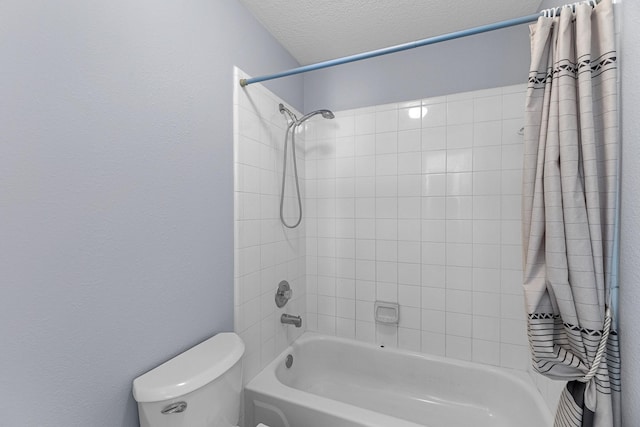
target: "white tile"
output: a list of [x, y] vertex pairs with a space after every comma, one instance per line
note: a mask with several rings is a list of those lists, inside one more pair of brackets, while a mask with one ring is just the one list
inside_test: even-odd
[[375, 133], [375, 129], [376, 121], [375, 113], [371, 113], [367, 114], [359, 114], [355, 115], [354, 124], [355, 125], [354, 130], [356, 135], [369, 134]]
[[496, 220], [473, 220], [473, 243], [478, 244], [500, 244], [501, 238], [501, 222]]
[[398, 199], [394, 197], [377, 197], [375, 204], [375, 213], [377, 219], [384, 219], [382, 218], [394, 219], [398, 217]]
[[472, 316], [468, 314], [448, 312], [446, 314], [446, 332], [448, 336], [471, 337], [472, 327]]
[[447, 102], [447, 124], [450, 125], [469, 123], [473, 122], [474, 118], [474, 102], [471, 98], [466, 100], [462, 100], [453, 102]]
[[421, 251], [421, 260], [423, 264], [444, 265], [446, 264], [446, 244], [443, 242], [422, 242]]
[[318, 313], [318, 332], [329, 335], [336, 335], [336, 317], [329, 315], [325, 315]]
[[446, 312], [442, 311], [426, 309], [421, 311], [421, 330], [430, 332], [439, 333], [445, 333], [446, 325]]
[[422, 134], [420, 130], [406, 130], [398, 132], [398, 153], [418, 152], [421, 151], [421, 142]]
[[375, 324], [372, 322], [360, 321], [356, 320], [356, 340], [369, 343], [375, 343]]
[[350, 319], [355, 319], [355, 299], [336, 298], [336, 316], [338, 317]]
[[447, 133], [446, 137], [447, 143], [446, 142], [447, 149], [455, 149], [468, 148], [472, 147], [473, 143], [473, 124], [469, 123], [467, 124], [453, 125], [447, 126]]
[[503, 110], [503, 119], [522, 118], [524, 117], [525, 105], [526, 94], [523, 92], [517, 92], [503, 95], [503, 102], [502, 106]]
[[421, 287], [417, 286], [403, 285], [402, 284], [398, 286], [398, 302], [401, 306], [414, 307], [420, 307], [421, 303]]
[[500, 314], [500, 295], [496, 293], [473, 292], [473, 312], [472, 310], [474, 316], [489, 316], [498, 317]]
[[416, 219], [399, 219], [397, 222], [397, 239], [407, 241], [420, 241], [421, 220]]
[[522, 270], [522, 250], [521, 245], [502, 245], [501, 264], [502, 269], [518, 270]]
[[447, 335], [446, 340], [446, 356], [456, 359], [463, 360], [471, 360], [472, 351], [471, 344], [471, 338]]
[[418, 352], [421, 351], [421, 331], [419, 330], [399, 327], [398, 330], [398, 347], [406, 350]]
[[502, 96], [489, 96], [491, 97], [474, 98], [474, 121], [479, 122], [494, 120], [500, 120], [502, 116]]
[[371, 302], [376, 300], [376, 291], [375, 282], [362, 280], [357, 280], [355, 284], [355, 295], [357, 300], [363, 301], [367, 301]]
[[446, 269], [444, 265], [424, 265], [423, 263], [421, 276], [422, 286], [435, 287], [441, 288], [445, 287], [446, 279]]
[[374, 322], [374, 303], [371, 301], [364, 301], [356, 300], [356, 320], [370, 322]]
[[[396, 262], [376, 261], [376, 280], [379, 282], [393, 283], [397, 288], [397, 275], [398, 267]], [[396, 292], [396, 300], [397, 298], [397, 290]]]
[[491, 365], [495, 366], [499, 366], [500, 362], [500, 344], [493, 342], [474, 339], [472, 341], [472, 361], [479, 363]]
[[399, 284], [415, 285], [418, 286], [421, 284], [421, 265], [418, 263], [398, 263], [398, 275], [397, 280]]
[[480, 268], [501, 268], [501, 249], [500, 245], [474, 244], [473, 247], [473, 266]]
[[397, 255], [398, 261], [404, 263], [421, 263], [421, 246], [420, 242], [412, 241], [399, 241], [397, 247], [398, 250]]
[[348, 136], [340, 137], [336, 138], [336, 158], [352, 157], [356, 156], [355, 155], [355, 137], [352, 135]]
[[337, 297], [341, 298], [350, 299], [355, 299], [356, 294], [355, 289], [355, 280], [353, 279], [338, 278], [336, 281], [336, 293]]
[[[422, 195], [427, 197], [432, 196], [446, 196], [448, 185], [447, 174], [426, 174], [423, 178]], [[464, 184], [468, 185], [464, 178], [460, 178], [455, 183], [452, 177], [451, 187], [458, 183], [456, 189], [460, 189]], [[456, 175], [469, 175], [467, 174], [453, 174]], [[463, 182], [457, 182], [459, 181], [465, 181]]]
[[404, 108], [398, 109], [398, 128], [401, 130], [413, 129], [417, 129], [421, 128], [421, 124], [423, 115], [423, 108], [424, 108], [424, 115], [428, 114], [428, 107], [424, 107], [420, 105]]
[[447, 149], [447, 126], [440, 126], [438, 127], [423, 128], [421, 135], [421, 150], [423, 151], [438, 150]]
[[421, 197], [399, 197], [397, 200], [397, 217], [407, 219], [419, 219], [421, 216]]
[[356, 259], [371, 260], [375, 260], [375, 240], [355, 239], [356, 247]]
[[450, 196], [446, 198], [446, 215], [447, 219], [471, 219], [473, 212], [473, 201], [472, 196]]
[[407, 306], [401, 306], [399, 316], [399, 327], [405, 328], [416, 329], [421, 329], [421, 312], [420, 308]]
[[444, 312], [445, 308], [446, 296], [446, 290], [442, 288], [422, 287], [421, 292], [421, 297], [422, 309], [427, 310], [435, 310], [439, 311]]
[[472, 290], [472, 277], [473, 269], [468, 267], [463, 267], [448, 265], [446, 268], [446, 287], [449, 289]]
[[421, 196], [422, 192], [422, 178], [420, 174], [415, 174], [411, 175], [399, 175], [398, 177], [397, 186], [398, 184], [397, 193], [398, 197], [416, 197]]
[[398, 130], [398, 111], [394, 109], [394, 110], [381, 111], [377, 111], [375, 116], [376, 126], [376, 133], [387, 132], [394, 132]]
[[523, 132], [524, 124], [524, 119], [520, 118], [515, 119], [502, 120], [502, 144], [522, 144], [524, 139], [520, 133]]
[[525, 370], [530, 363], [530, 355], [528, 346], [523, 346], [501, 343], [500, 346], [500, 366], [507, 368]]
[[398, 161], [397, 154], [386, 154], [384, 155], [376, 155], [375, 162], [375, 168], [376, 176], [385, 175], [398, 175]]
[[470, 314], [472, 311], [472, 292], [468, 291], [451, 289], [446, 289], [446, 311], [453, 313]]
[[[475, 173], [446, 173], [446, 194], [449, 196], [461, 196], [472, 195], [475, 188]], [[498, 174], [498, 183], [499, 181], [499, 172]]]
[[506, 170], [513, 169], [518, 170], [522, 170], [523, 166], [523, 147], [525, 147], [521, 144], [515, 144], [511, 145], [502, 145], [502, 160], [501, 165], [502, 169]]
[[473, 227], [472, 228], [473, 220], [446, 220], [446, 239], [447, 243], [472, 243], [472, 239], [473, 235], [472, 233]]
[[521, 196], [515, 195], [510, 196], [508, 195], [503, 195], [501, 199], [501, 215], [503, 220], [521, 220]]
[[429, 151], [423, 152], [422, 167], [422, 172], [426, 174], [443, 173], [447, 171], [447, 150], [435, 150], [433, 151]]
[[399, 153], [397, 156], [397, 171], [398, 175], [409, 175], [420, 174], [422, 171], [422, 164], [420, 156], [413, 152], [407, 153]]
[[446, 251], [447, 265], [456, 266], [467, 267], [471, 267], [473, 264], [473, 245], [468, 243], [446, 243]]
[[501, 159], [502, 151], [500, 146], [492, 146], [488, 147], [473, 147], [473, 171], [480, 171], [499, 170], [501, 167]]
[[375, 176], [376, 166], [376, 160], [375, 156], [357, 156], [354, 161], [355, 169], [355, 176], [361, 177], [368, 176]]
[[426, 113], [422, 119], [422, 128], [430, 128], [438, 126], [444, 126], [447, 122], [447, 104], [443, 103], [437, 104], [431, 104], [426, 106]]
[[503, 343], [513, 344], [525, 346], [528, 345], [528, 341], [526, 323], [524, 320], [501, 319], [500, 326], [501, 324], [500, 341]]
[[[355, 177], [342, 177], [340, 178], [336, 178], [336, 198], [351, 198], [355, 197]], [[307, 193], [305, 203], [309, 201], [309, 196]]]
[[397, 241], [377, 240], [376, 243], [376, 261], [397, 261], [398, 245]]
[[443, 334], [423, 331], [421, 335], [421, 351], [425, 353], [440, 356], [445, 356], [446, 352], [445, 335]]
[[454, 199], [454, 197], [447, 198], [443, 197], [422, 197], [422, 218], [434, 220], [435, 219], [446, 219], [447, 210], [446, 209], [450, 199]]
[[361, 239], [374, 239], [376, 235], [375, 219], [358, 219], [355, 223], [356, 227], [355, 234], [356, 238]]
[[501, 195], [495, 195], [479, 196], [473, 195], [473, 218], [483, 220], [501, 220]]
[[336, 316], [336, 298], [334, 297], [318, 295], [318, 314], [329, 316]]
[[447, 172], [468, 172], [472, 171], [473, 154], [473, 150], [470, 148], [463, 149], [451, 149], [447, 150], [446, 159], [447, 160], [446, 169]]
[[355, 259], [355, 239], [335, 239], [335, 248], [336, 256], [340, 258], [346, 258]]
[[375, 155], [375, 134], [374, 133], [367, 135], [357, 135], [355, 138], [355, 156], [366, 156]]
[[522, 195], [522, 172], [518, 170], [503, 170], [501, 179], [502, 181], [501, 186], [501, 190], [503, 195]]
[[342, 158], [336, 158], [336, 167], [335, 176], [338, 178], [351, 177], [355, 176], [354, 172], [355, 164], [354, 157], [346, 157]]
[[397, 186], [398, 180], [397, 176], [377, 176], [375, 180], [375, 193], [376, 197], [397, 197]]
[[478, 195], [482, 196], [491, 195], [499, 195], [501, 192], [501, 171], [487, 171], [485, 172], [473, 172], [473, 196]]
[[473, 315], [473, 338], [495, 342], [500, 342], [500, 319], [497, 317], [479, 316]]
[[398, 220], [394, 219], [377, 219], [375, 222], [375, 238], [385, 240], [398, 240]]
[[523, 295], [523, 276], [522, 271], [516, 270], [501, 270], [501, 291], [503, 294], [518, 295]]
[[356, 293], [357, 291], [358, 282], [363, 280], [366, 281], [375, 281], [375, 261], [365, 260], [356, 260], [356, 279], [358, 280], [356, 283]]
[[473, 292], [486, 292], [499, 293], [501, 290], [501, 274], [502, 270], [496, 269], [474, 268], [473, 271]]
[[501, 121], [489, 121], [485, 122], [474, 123], [474, 138], [473, 143], [474, 147], [501, 145], [503, 136], [503, 126]]
[[422, 241], [433, 242], [445, 242], [446, 238], [446, 221], [442, 220], [421, 220], [421, 231]]
[[336, 318], [336, 335], [344, 338], [355, 339], [356, 335], [355, 326], [355, 320], [350, 318]]
[[501, 243], [506, 244], [516, 245], [520, 245], [522, 241], [521, 226], [521, 222], [516, 220], [503, 220], [501, 223]]
[[525, 308], [523, 296], [519, 295], [508, 295], [503, 294], [501, 297], [501, 317], [504, 319], [521, 320], [525, 320]]
[[393, 348], [397, 347], [398, 331], [398, 327], [395, 325], [391, 325], [376, 323], [376, 345], [384, 347], [389, 347]]

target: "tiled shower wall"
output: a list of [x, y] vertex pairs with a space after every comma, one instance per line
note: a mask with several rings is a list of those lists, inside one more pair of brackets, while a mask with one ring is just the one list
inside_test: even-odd
[[[312, 119], [306, 130], [306, 247], [307, 329], [369, 342], [511, 368], [526, 369], [529, 364], [522, 289], [520, 210], [523, 137], [519, 133], [524, 124], [525, 85], [520, 85], [339, 112], [334, 120]], [[377, 299], [400, 304], [400, 325], [392, 326], [374, 322], [374, 303]]]
[[[261, 85], [255, 85], [243, 90], [237, 84], [238, 79], [248, 77], [236, 68], [234, 79], [234, 163], [235, 285], [234, 329], [242, 338], [246, 346], [244, 361], [244, 382], [248, 381], [303, 332], [304, 328], [296, 328], [280, 324], [280, 315], [285, 312], [304, 315], [306, 310], [305, 281], [305, 228], [301, 227], [291, 230], [282, 226], [279, 217], [279, 197], [281, 189], [281, 173], [283, 166], [283, 150], [285, 130], [287, 123], [284, 116], [279, 113], [278, 104], [282, 101]], [[285, 205], [285, 215], [289, 222], [294, 222], [297, 214], [297, 205], [291, 172], [291, 157], [289, 157]], [[274, 297], [278, 284], [282, 280], [288, 280], [293, 290], [293, 298], [283, 309], [276, 308]], [[304, 135], [300, 133], [298, 143], [300, 148], [297, 152], [300, 176], [304, 178]], [[300, 185], [304, 199], [304, 182], [301, 178]]]

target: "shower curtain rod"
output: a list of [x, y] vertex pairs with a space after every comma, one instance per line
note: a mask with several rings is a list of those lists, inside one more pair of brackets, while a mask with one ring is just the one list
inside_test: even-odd
[[[371, 58], [424, 46], [491, 31], [532, 22], [543, 16], [544, 12], [538, 13], [485, 25], [433, 37], [380, 49], [326, 61], [299, 67], [273, 74], [245, 79], [240, 79], [240, 86], [244, 87], [251, 84], [316, 70]], [[558, 13], [563, 8], [555, 8]]]

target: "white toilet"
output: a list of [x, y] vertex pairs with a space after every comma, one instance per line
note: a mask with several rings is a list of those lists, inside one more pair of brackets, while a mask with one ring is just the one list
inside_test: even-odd
[[138, 404], [140, 427], [236, 427], [239, 420], [242, 383], [242, 358], [245, 347], [239, 336], [234, 333], [220, 333], [190, 349], [139, 377], [133, 381], [133, 394]]

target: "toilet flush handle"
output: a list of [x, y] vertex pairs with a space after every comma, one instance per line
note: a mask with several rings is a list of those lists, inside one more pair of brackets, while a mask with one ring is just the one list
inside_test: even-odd
[[164, 408], [161, 412], [163, 414], [169, 414], [180, 413], [185, 411], [187, 407], [187, 403], [183, 401], [181, 401], [169, 405]]

